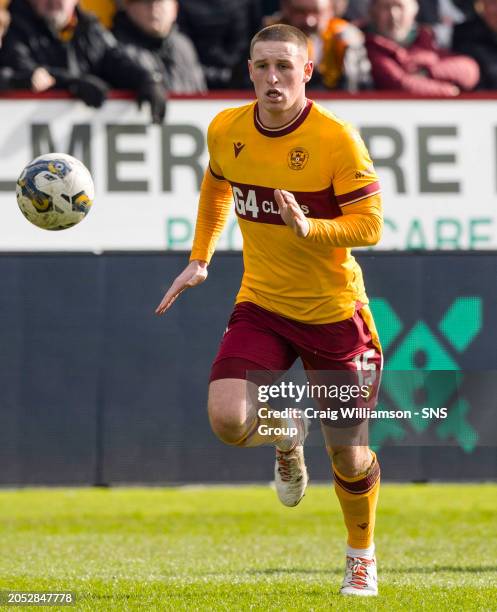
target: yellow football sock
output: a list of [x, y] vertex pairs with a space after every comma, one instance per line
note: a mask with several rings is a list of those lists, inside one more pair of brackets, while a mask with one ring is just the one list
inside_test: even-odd
[[376, 512], [380, 483], [380, 467], [374, 452], [373, 459], [369, 468], [361, 475], [351, 478], [342, 475], [333, 467], [335, 490], [341, 506], [344, 517], [344, 521], [348, 531], [348, 545], [354, 548], [364, 549], [370, 547], [373, 542]]

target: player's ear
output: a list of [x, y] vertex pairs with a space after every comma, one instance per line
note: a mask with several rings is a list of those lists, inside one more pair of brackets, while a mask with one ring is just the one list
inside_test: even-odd
[[314, 65], [312, 61], [308, 60], [305, 65], [304, 68], [304, 83], [308, 83], [311, 80], [313, 72]]
[[253, 82], [253, 67], [251, 59], [248, 59], [248, 68], [250, 80]]

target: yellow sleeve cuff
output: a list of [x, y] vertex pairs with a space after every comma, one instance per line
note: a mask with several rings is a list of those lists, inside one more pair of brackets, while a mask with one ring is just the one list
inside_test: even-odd
[[308, 218], [309, 226], [309, 231], [305, 239], [314, 242], [331, 246], [351, 248], [355, 247], [370, 246], [377, 244], [381, 237], [383, 224], [381, 196], [378, 194], [354, 204], [347, 205], [342, 208], [343, 215], [332, 220]]

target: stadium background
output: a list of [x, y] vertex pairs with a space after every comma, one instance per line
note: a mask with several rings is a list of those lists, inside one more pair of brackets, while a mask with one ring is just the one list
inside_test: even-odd
[[[268, 481], [271, 449], [257, 449], [247, 464], [244, 451], [224, 448], [210, 432], [205, 412], [206, 384], [210, 365], [231, 308], [241, 274], [241, 261], [236, 234], [230, 226], [214, 261], [208, 283], [183, 296], [164, 319], [155, 318], [152, 311], [169, 282], [184, 265], [191, 240], [200, 173], [206, 162], [205, 129], [216, 109], [250, 100], [247, 92], [207, 96], [200, 99], [176, 97], [170, 101], [166, 127], [146, 127], [147, 119], [124, 94], [116, 92], [103, 110], [95, 112], [61, 94], [38, 96], [6, 94], [0, 101], [0, 113], [11, 120], [0, 125], [0, 200], [5, 214], [2, 229], [0, 327], [4, 347], [0, 371], [1, 449], [0, 484], [88, 484]], [[386, 368], [411, 370], [495, 370], [497, 359], [494, 322], [496, 253], [495, 210], [497, 133], [492, 116], [494, 98], [473, 94], [455, 102], [405, 99], [401, 96], [328, 94], [315, 97], [361, 127], [375, 158], [384, 189], [387, 222], [385, 240], [375, 249], [358, 253], [386, 351]], [[25, 222], [16, 207], [12, 189], [17, 170], [37, 154], [51, 150], [70, 152], [85, 160], [95, 176], [98, 197], [86, 222], [68, 232], [42, 232]], [[478, 446], [478, 432], [469, 445], [464, 437], [438, 436], [431, 447], [411, 432], [407, 439], [386, 430], [379, 447], [385, 480], [488, 480], [497, 477], [497, 450], [492, 446]], [[313, 479], [329, 479], [329, 469], [318, 436], [311, 436], [308, 454]], [[467, 414], [468, 431], [474, 431], [471, 414]], [[468, 117], [480, 116], [477, 126], [469, 123]]]
[[[116, 91], [97, 113], [64, 95], [0, 94], [0, 272], [3, 283], [0, 299], [0, 522], [3, 527], [0, 560], [0, 607], [10, 591], [73, 591], [80, 610], [245, 610], [350, 610], [350, 601], [337, 595], [343, 574], [344, 522], [330, 483], [329, 465], [318, 431], [311, 431], [306, 451], [312, 480], [303, 503], [291, 510], [278, 504], [269, 486], [275, 456], [269, 447], [247, 451], [222, 446], [208, 429], [205, 407], [207, 371], [230, 311], [241, 273], [240, 238], [232, 218], [212, 265], [208, 283], [182, 296], [166, 318], [158, 319], [152, 311], [172, 278], [184, 265], [192, 235], [199, 176], [206, 163], [205, 129], [216, 110], [245, 102], [248, 93], [225, 92], [201, 98], [172, 98], [164, 127], [150, 127], [148, 114], [137, 111], [131, 95]], [[403, 370], [415, 380], [422, 368], [441, 383], [442, 395], [459, 419], [422, 430], [419, 423], [379, 422], [372, 427], [384, 474], [376, 536], [381, 583], [375, 610], [496, 610], [494, 542], [497, 468], [495, 310], [497, 147], [494, 94], [484, 93], [449, 101], [377, 94], [317, 96], [323, 104], [359, 126], [375, 158], [385, 193], [386, 224], [383, 241], [375, 250], [358, 252], [385, 350], [387, 373]], [[48, 233], [29, 226], [17, 209], [12, 189], [20, 169], [34, 156], [49, 150], [72, 152], [92, 169], [98, 193], [90, 217], [72, 231]], [[81, 0], [109, 24], [111, 0]], [[400, 401], [385, 373], [382, 387], [399, 406], [410, 390], [407, 384]], [[468, 405], [463, 395], [476, 387], [481, 401]], [[355, 601], [354, 609], [371, 609], [371, 602]]]

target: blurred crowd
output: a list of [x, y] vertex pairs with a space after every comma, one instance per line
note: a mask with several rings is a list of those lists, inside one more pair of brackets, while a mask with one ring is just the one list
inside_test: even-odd
[[67, 90], [90, 106], [101, 107], [110, 88], [133, 90], [140, 103], [149, 102], [153, 122], [159, 123], [164, 119], [166, 93], [197, 94], [216, 89], [244, 89], [250, 87], [246, 65], [251, 37], [263, 26], [278, 23], [292, 24], [308, 35], [310, 56], [316, 66], [311, 88], [355, 92], [369, 89], [402, 91], [413, 94], [453, 97], [464, 91], [497, 89], [497, 0], [80, 0], [0, 0], [0, 89], [28, 89], [36, 93], [58, 88]]

